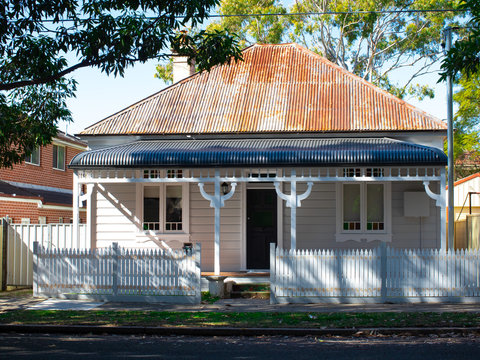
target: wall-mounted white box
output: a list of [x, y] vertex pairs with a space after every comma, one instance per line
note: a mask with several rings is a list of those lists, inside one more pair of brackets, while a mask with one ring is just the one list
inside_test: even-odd
[[404, 217], [426, 217], [430, 216], [430, 197], [424, 192], [404, 192]]

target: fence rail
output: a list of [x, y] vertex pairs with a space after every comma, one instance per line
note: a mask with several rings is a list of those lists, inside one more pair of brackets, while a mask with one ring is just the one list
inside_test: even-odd
[[200, 287], [200, 244], [188, 251], [182, 250], [172, 250], [152, 249], [144, 250], [119, 248], [117, 243], [113, 243], [112, 247], [99, 249], [69, 249], [43, 248], [40, 244], [34, 253], [34, 296], [41, 296], [67, 298], [83, 298], [113, 301], [139, 301], [185, 303], [200, 303], [201, 296]]
[[410, 302], [423, 301], [427, 302], [440, 301], [480, 301], [480, 250], [460, 250], [447, 252], [434, 249], [406, 250], [389, 248], [384, 245], [373, 250], [283, 250], [272, 245], [270, 254], [271, 303], [306, 302]]
[[73, 224], [9, 224], [7, 234], [7, 284], [14, 286], [32, 286], [33, 282], [33, 245], [36, 240], [43, 248], [89, 248], [91, 244], [87, 243], [86, 228], [85, 224], [80, 225], [79, 244], [73, 242]]

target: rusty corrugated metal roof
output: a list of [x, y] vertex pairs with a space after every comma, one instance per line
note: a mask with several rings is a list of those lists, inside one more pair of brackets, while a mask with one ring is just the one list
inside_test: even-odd
[[292, 132], [398, 131], [405, 130], [444, 130], [447, 126], [436, 118], [412, 106], [368, 82], [354, 75], [316, 54], [296, 44], [255, 45], [243, 51], [244, 61], [216, 67], [209, 72], [197, 73], [85, 129], [80, 135], [175, 134], [267, 133]]

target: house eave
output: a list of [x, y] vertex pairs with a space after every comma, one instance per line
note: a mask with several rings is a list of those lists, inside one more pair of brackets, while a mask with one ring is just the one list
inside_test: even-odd
[[115, 133], [93, 134], [77, 134], [80, 138], [88, 140], [90, 138], [121, 137], [134, 137], [140, 139], [149, 139], [176, 140], [183, 139], [194, 136], [199, 139], [216, 139], [220, 136], [227, 138], [243, 139], [256, 138], [280, 138], [315, 137], [323, 138], [328, 137], [354, 137], [360, 134], [372, 137], [394, 137], [409, 134], [427, 135], [446, 136], [448, 130], [444, 129], [423, 129], [419, 130], [367, 130], [345, 131], [333, 131], [329, 130], [319, 131], [301, 131], [297, 130], [280, 132], [276, 131], [246, 132], [236, 132], [188, 133], [160, 133], [156, 134], [148, 133]]

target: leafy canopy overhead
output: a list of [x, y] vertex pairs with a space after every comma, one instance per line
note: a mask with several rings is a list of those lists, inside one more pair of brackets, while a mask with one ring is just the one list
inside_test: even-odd
[[376, 0], [300, 0], [294, 6], [293, 12], [342, 12], [344, 13], [305, 17], [294, 17], [293, 22], [293, 31], [289, 36], [294, 40], [302, 43], [335, 63], [399, 97], [415, 96], [421, 99], [425, 97], [433, 97], [433, 89], [416, 79], [435, 70], [435, 65], [442, 55], [442, 31], [446, 23], [455, 17], [455, 12], [400, 12], [410, 10], [447, 9], [456, 9], [458, 0]]
[[460, 0], [332, 0], [297, 0], [287, 9], [281, 0], [221, 0], [219, 13], [225, 14], [318, 13], [323, 15], [257, 16], [225, 17], [209, 26], [210, 29], [226, 29], [239, 34], [241, 45], [250, 45], [254, 43], [276, 43], [290, 41], [296, 42], [321, 55], [345, 69], [352, 72], [399, 97], [415, 96], [421, 99], [434, 96], [432, 87], [417, 79], [421, 76], [435, 71], [435, 65], [442, 55], [442, 31], [446, 23], [455, 17], [455, 12], [398, 12], [407, 10], [456, 9]]
[[452, 32], [453, 44], [442, 63], [442, 69], [440, 81], [445, 81], [448, 75], [452, 76], [457, 90], [453, 97], [458, 106], [454, 119], [454, 158], [457, 164], [455, 171], [457, 177], [462, 177], [478, 171], [478, 159], [480, 159], [480, 134], [479, 130], [480, 118], [480, 2], [476, 0], [463, 0], [458, 7], [466, 12], [466, 23], [461, 26], [452, 26]]
[[463, 0], [459, 7], [467, 12], [469, 16], [469, 20], [466, 25], [460, 29], [453, 28], [464, 36], [455, 42], [442, 63], [442, 69], [441, 80], [445, 80], [448, 75], [454, 76], [460, 73], [469, 77], [473, 74], [480, 72], [480, 1], [476, 0]]
[[[241, 48], [244, 48], [255, 43], [274, 44], [281, 43], [284, 39], [285, 30], [290, 26], [288, 17], [272, 15], [250, 16], [229, 16], [227, 15], [252, 14], [286, 14], [287, 8], [280, 3], [280, 0], [220, 0], [220, 5], [218, 9], [218, 14], [227, 16], [222, 17], [220, 21], [213, 22], [207, 26], [207, 31], [212, 32], [220, 31], [235, 34]], [[168, 61], [164, 61], [156, 66], [156, 72], [154, 76], [169, 84], [173, 82], [173, 59], [169, 59]]]
[[79, 68], [93, 67], [108, 74], [123, 75], [126, 68], [138, 62], [143, 63], [150, 59], [167, 57], [171, 49], [194, 60], [201, 70], [209, 70], [212, 66], [241, 58], [241, 54], [235, 39], [224, 31], [202, 31], [191, 34], [185, 30], [203, 22], [208, 16], [208, 12], [218, 4], [218, 0], [58, 0], [26, 1], [0, 0], [0, 167], [10, 166], [23, 160], [35, 147], [49, 143], [56, 132], [56, 124], [60, 121], [71, 121], [71, 115], [66, 106], [66, 98], [74, 96], [76, 81], [67, 76]]

